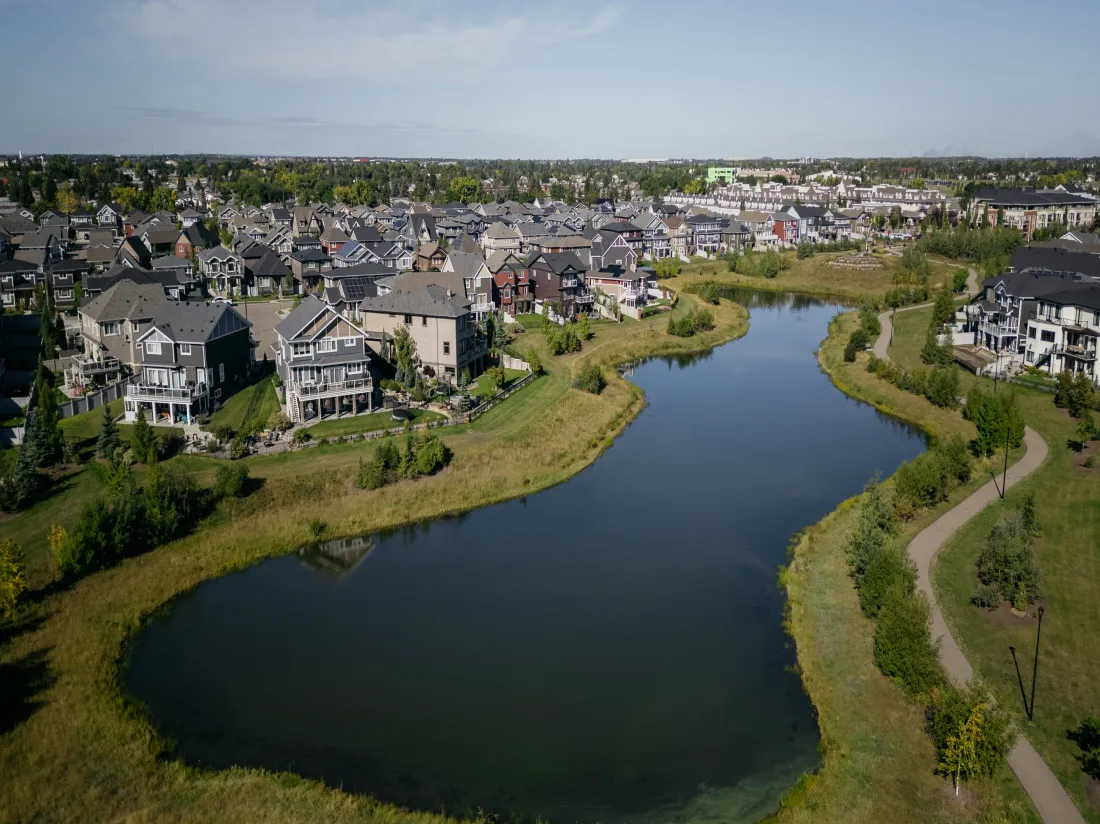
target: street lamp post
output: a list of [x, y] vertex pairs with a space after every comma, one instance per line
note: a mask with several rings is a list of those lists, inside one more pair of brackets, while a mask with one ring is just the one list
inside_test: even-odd
[[1029, 721], [1033, 721], [1037, 674], [1037, 670], [1039, 653], [1039, 644], [1041, 633], [1041, 628], [1044, 611], [1044, 606], [1038, 606], [1038, 621], [1034, 662], [1033, 667], [1033, 677], [1031, 691], [1030, 706], [1028, 712]]

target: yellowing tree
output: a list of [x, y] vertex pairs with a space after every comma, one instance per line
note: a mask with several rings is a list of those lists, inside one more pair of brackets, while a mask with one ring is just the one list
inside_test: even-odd
[[955, 787], [955, 796], [959, 795], [959, 785], [961, 781], [982, 774], [982, 764], [979, 754], [979, 746], [983, 736], [983, 716], [986, 706], [983, 702], [975, 706], [957, 734], [949, 737], [946, 748], [942, 756], [939, 771], [952, 776]]

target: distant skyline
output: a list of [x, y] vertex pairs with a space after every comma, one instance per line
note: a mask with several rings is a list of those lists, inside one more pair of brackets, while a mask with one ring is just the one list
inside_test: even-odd
[[542, 8], [523, 3], [365, 2], [354, 0], [107, 0], [97, 4], [63, 0], [0, 0], [0, 31], [5, 32], [5, 89], [0, 120], [0, 153], [57, 153], [305, 155], [489, 158], [686, 158], [974, 155], [994, 156], [1100, 156], [1100, 110], [1087, 104], [1094, 33], [1100, 25], [1100, 2], [1068, 0], [1058, 6], [1057, 49], [1052, 54], [1032, 3], [931, 0], [916, 6], [794, 0], [781, 6], [712, 0], [588, 2], [562, 0]]

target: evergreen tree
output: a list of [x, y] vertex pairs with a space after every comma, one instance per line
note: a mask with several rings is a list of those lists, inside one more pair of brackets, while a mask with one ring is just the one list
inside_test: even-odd
[[108, 405], [104, 404], [103, 409], [101, 427], [97, 438], [96, 451], [99, 457], [105, 460], [110, 460], [115, 454], [119, 446], [119, 434], [117, 425]]
[[12, 478], [13, 498], [16, 507], [24, 507], [32, 500], [39, 487], [40, 479], [37, 468], [37, 454], [33, 440], [32, 431], [35, 425], [35, 415], [32, 411], [27, 417], [24, 435], [24, 441], [19, 450]]
[[59, 424], [60, 420], [57, 408], [54, 400], [52, 376], [40, 360], [35, 387], [35, 408], [28, 418], [33, 417], [35, 422], [33, 429], [26, 433], [25, 440], [33, 444], [36, 465], [41, 468], [55, 464], [60, 458], [63, 439]]
[[51, 204], [55, 203], [57, 198], [58, 190], [56, 181], [52, 175], [48, 175], [45, 181], [42, 190], [43, 200]]
[[143, 409], [139, 404], [137, 418], [133, 427], [130, 444], [136, 460], [143, 463], [151, 463], [155, 458], [155, 444], [153, 432], [145, 417]]

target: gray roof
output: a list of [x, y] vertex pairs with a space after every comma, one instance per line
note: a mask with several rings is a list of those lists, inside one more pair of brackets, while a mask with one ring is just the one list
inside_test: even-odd
[[455, 273], [465, 278], [472, 278], [486, 260], [479, 254], [453, 250], [448, 254], [448, 259]]
[[205, 342], [211, 338], [248, 328], [252, 325], [232, 307], [223, 303], [211, 303], [170, 301], [166, 303], [153, 318], [153, 325], [173, 340], [188, 342]]
[[[441, 286], [430, 284], [412, 291], [400, 291], [396, 289], [388, 294], [364, 299], [360, 305], [361, 311], [395, 314], [408, 314], [441, 317], [459, 317], [470, 313], [471, 301]], [[394, 280], [401, 280], [402, 275]]]
[[192, 267], [192, 263], [189, 259], [182, 258], [176, 255], [169, 255], [156, 258], [151, 261], [151, 268], [155, 270], [185, 268], [189, 271]]
[[276, 330], [279, 336], [286, 340], [292, 340], [319, 315], [326, 311], [334, 311], [322, 301], [313, 295], [309, 295], [303, 299], [299, 306], [293, 310], [290, 314], [276, 325]]
[[169, 302], [160, 283], [137, 283], [131, 280], [120, 280], [101, 294], [89, 302], [81, 309], [81, 313], [98, 322], [119, 320], [133, 318], [152, 318]]

